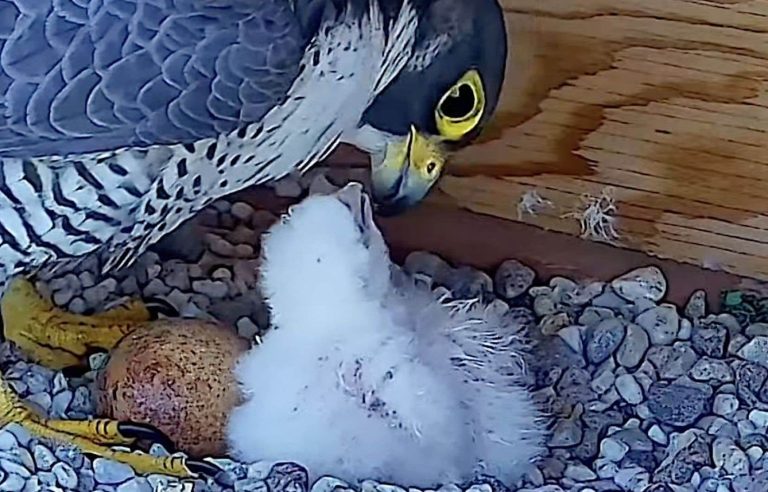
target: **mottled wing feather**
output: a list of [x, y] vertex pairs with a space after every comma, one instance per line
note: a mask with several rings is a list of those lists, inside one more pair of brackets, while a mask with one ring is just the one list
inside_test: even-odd
[[304, 43], [297, 21], [285, 0], [15, 0], [0, 0], [0, 157], [23, 157], [76, 154], [134, 146], [181, 143], [214, 137], [260, 119], [283, 100], [297, 74]]

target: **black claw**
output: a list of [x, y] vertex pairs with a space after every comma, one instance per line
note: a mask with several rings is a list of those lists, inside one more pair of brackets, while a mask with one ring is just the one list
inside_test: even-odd
[[150, 313], [152, 319], [158, 319], [159, 315], [173, 318], [174, 317], [179, 317], [179, 312], [175, 307], [166, 300], [156, 297], [151, 297], [143, 299], [143, 301]]
[[124, 437], [129, 439], [144, 440], [160, 444], [170, 453], [175, 452], [175, 446], [169, 437], [161, 431], [150, 425], [131, 422], [120, 422], [117, 427], [120, 434]]
[[224, 470], [217, 466], [212, 463], [204, 461], [189, 460], [185, 462], [186, 466], [191, 473], [199, 475], [205, 475], [214, 478], [224, 471]]

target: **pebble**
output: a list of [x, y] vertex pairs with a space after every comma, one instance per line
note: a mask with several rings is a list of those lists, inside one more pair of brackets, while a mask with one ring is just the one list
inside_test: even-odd
[[243, 222], [248, 222], [253, 215], [254, 211], [253, 207], [249, 204], [244, 202], [239, 201], [232, 204], [230, 212], [234, 217]]
[[622, 460], [630, 449], [628, 445], [618, 440], [609, 437], [603, 440], [600, 445], [600, 457], [611, 462], [618, 462]]
[[665, 277], [659, 268], [654, 266], [649, 266], [628, 272], [612, 281], [611, 285], [614, 291], [626, 300], [633, 302], [642, 299], [648, 299], [657, 302], [661, 300], [666, 293], [667, 287], [667, 282]]
[[706, 305], [707, 307], [706, 292], [703, 290], [696, 290], [690, 297], [685, 307], [684, 312], [685, 316], [693, 320], [697, 320], [703, 318], [706, 314]]
[[711, 464], [711, 454], [707, 436], [704, 431], [697, 429], [690, 429], [681, 433], [673, 435], [666, 450], [664, 458], [654, 474], [654, 480], [658, 482], [664, 482], [673, 485], [689, 484], [697, 469]]
[[267, 486], [268, 490], [275, 491], [305, 492], [309, 490], [308, 471], [300, 465], [293, 463], [280, 463], [273, 466], [264, 480]]
[[532, 285], [536, 275], [532, 269], [516, 260], [505, 260], [497, 269], [494, 276], [494, 284], [497, 294], [504, 298], [509, 300], [514, 299], [524, 294]]
[[614, 317], [614, 313], [609, 309], [591, 306], [587, 306], [578, 319], [578, 324], [588, 327], [592, 327], [600, 322]]
[[492, 299], [493, 285], [493, 280], [485, 273], [479, 270], [469, 267], [464, 266], [456, 269], [449, 275], [445, 282], [446, 286], [451, 290], [454, 299], [478, 299], [486, 302]]
[[87, 308], [86, 302], [80, 297], [76, 297], [71, 300], [67, 308], [70, 311], [76, 314], [81, 314], [85, 312]]
[[[552, 335], [556, 334], [561, 330], [570, 325], [570, 318], [567, 313], [559, 313], [555, 314], [543, 314], [538, 326], [543, 335]], [[534, 311], [538, 310], [536, 300], [548, 299], [550, 302], [554, 302], [548, 297], [543, 296], [537, 298], [534, 302]]]
[[135, 476], [135, 473], [132, 468], [124, 464], [102, 458], [98, 458], [93, 461], [93, 466], [95, 478], [99, 483], [108, 484], [119, 484], [127, 481]]
[[21, 446], [28, 447], [30, 442], [32, 438], [31, 435], [27, 429], [16, 423], [12, 423], [5, 426], [4, 433], [7, 432], [13, 435], [17, 443]]
[[625, 367], [632, 368], [638, 366], [642, 361], [644, 356], [650, 345], [649, 337], [645, 330], [634, 323], [629, 323], [626, 328], [626, 335], [620, 347], [616, 357], [619, 364]]
[[572, 350], [577, 353], [583, 353], [583, 345], [582, 328], [575, 325], [570, 325], [558, 331], [557, 335], [561, 337]]
[[143, 295], [148, 298], [155, 297], [165, 297], [170, 293], [172, 289], [166, 283], [159, 279], [157, 278], [151, 280], [143, 290]]
[[689, 374], [692, 379], [696, 381], [707, 382], [714, 385], [719, 385], [734, 381], [734, 375], [730, 366], [726, 361], [704, 357], [697, 361], [690, 371]]
[[609, 358], [618, 348], [622, 342], [625, 336], [625, 329], [624, 322], [618, 319], [612, 318], [600, 322], [588, 332], [588, 341], [586, 347], [586, 352], [588, 360], [594, 364], [600, 364]]
[[749, 342], [749, 338], [742, 334], [738, 333], [731, 337], [728, 347], [727, 351], [728, 355], [737, 355], [740, 350]]
[[6, 429], [0, 432], [0, 450], [9, 450], [16, 449], [19, 445], [15, 435], [11, 432]]
[[68, 464], [63, 462], [59, 462], [53, 465], [52, 470], [53, 473], [56, 478], [56, 482], [62, 487], [72, 489], [76, 488], [78, 484], [78, 477], [74, 469]]
[[721, 358], [725, 355], [726, 349], [726, 341], [728, 333], [727, 329], [722, 326], [715, 326], [711, 327], [694, 327], [692, 331], [691, 340], [694, 350], [703, 355], [716, 358]]
[[64, 417], [67, 410], [73, 399], [73, 394], [70, 390], [65, 390], [55, 395], [53, 398], [50, 409], [50, 416], [54, 418], [59, 418]]
[[586, 482], [594, 480], [598, 478], [596, 473], [587, 467], [581, 464], [570, 464], [566, 466], [564, 474], [565, 477], [569, 478], [578, 482]]
[[93, 407], [93, 403], [91, 399], [91, 394], [89, 388], [85, 386], [80, 386], [75, 389], [72, 401], [68, 410], [81, 413], [89, 413]]
[[616, 378], [612, 370], [606, 369], [598, 373], [598, 374], [590, 383], [590, 387], [599, 395], [601, 395], [608, 391], [614, 384]]
[[667, 346], [658, 346], [650, 348], [647, 358], [659, 371], [659, 376], [663, 379], [676, 379], [687, 374], [694, 365], [698, 359], [698, 356], [688, 344], [682, 343], [678, 343], [671, 347]]
[[637, 466], [629, 466], [618, 471], [614, 477], [614, 482], [624, 490], [633, 491], [642, 491], [650, 484], [650, 475], [648, 471], [641, 467]]
[[212, 280], [196, 280], [192, 282], [192, 289], [193, 291], [204, 295], [214, 299], [219, 299], [225, 297], [228, 293], [228, 287], [224, 282]]
[[44, 414], [48, 414], [52, 403], [52, 399], [49, 393], [45, 392], [39, 392], [41, 393], [36, 393], [25, 398], [26, 403], [34, 406], [40, 410]]
[[550, 447], [557, 448], [565, 448], [575, 446], [581, 442], [583, 435], [583, 430], [579, 422], [579, 418], [583, 412], [583, 405], [577, 404], [569, 418], [559, 420], [552, 431], [548, 443]]
[[750, 462], [753, 466], [764, 456], [765, 452], [762, 447], [758, 446], [750, 446], [745, 452], [749, 458]]
[[72, 289], [66, 288], [67, 289], [58, 290], [53, 293], [52, 300], [57, 306], [66, 306], [73, 298], [75, 294]]
[[747, 456], [730, 438], [722, 437], [717, 437], [714, 441], [712, 447], [713, 461], [716, 467], [723, 469], [727, 473], [733, 475], [748, 475], [750, 472], [750, 464]]
[[641, 403], [643, 400], [643, 390], [633, 375], [629, 374], [625, 374], [616, 378], [615, 386], [620, 396], [628, 403], [635, 405]]
[[[31, 471], [23, 465], [14, 461], [12, 461], [6, 458], [0, 458], [0, 469], [10, 474], [14, 474], [26, 479], [31, 476]], [[17, 457], [14, 459], [18, 459]]]
[[643, 327], [647, 332], [650, 338], [651, 343], [655, 345], [669, 345], [674, 341], [678, 334], [680, 323], [679, 315], [675, 306], [667, 304], [663, 304], [642, 313], [636, 319], [636, 323]]
[[757, 428], [762, 429], [768, 429], [768, 411], [758, 410], [753, 410], [749, 412], [748, 417], [749, 421], [753, 423]]
[[691, 339], [693, 327], [691, 322], [687, 319], [682, 319], [680, 323], [680, 328], [677, 335], [678, 340], [687, 341]]
[[727, 394], [719, 394], [715, 396], [713, 407], [713, 412], [717, 415], [725, 417], [731, 416], [734, 413], [739, 409], [739, 400], [735, 395]]
[[606, 289], [603, 293], [596, 297], [592, 302], [592, 306], [609, 309], [614, 312], [628, 312], [630, 309], [625, 300], [617, 294], [611, 289]]
[[117, 492], [153, 492], [153, 488], [149, 480], [143, 477], [137, 477], [126, 482], [122, 484], [117, 487]]
[[534, 311], [538, 316], [543, 317], [549, 316], [555, 314], [557, 308], [555, 300], [549, 296], [538, 296], [534, 298], [533, 307]]
[[301, 195], [303, 191], [298, 179], [289, 176], [274, 182], [273, 187], [274, 192], [278, 197], [289, 198], [297, 198]]
[[239, 336], [248, 340], [253, 339], [260, 331], [258, 325], [253, 322], [249, 317], [242, 317], [237, 321], [236, 325], [237, 331]]
[[7, 474], [0, 484], [0, 490], [11, 492], [18, 492], [23, 490], [26, 482], [21, 476], [11, 473], [12, 474]]
[[[215, 234], [207, 234], [207, 240], [210, 251], [216, 255], [225, 258], [231, 258], [236, 257], [236, 253], [235, 246], [225, 239]], [[194, 276], [190, 270], [190, 277]]]
[[612, 434], [611, 437], [628, 445], [631, 451], [638, 452], [650, 452], [654, 450], [653, 444], [643, 431], [639, 428], [640, 422], [636, 420], [635, 424], [639, 427], [627, 427]]
[[758, 364], [763, 367], [768, 368], [768, 336], [759, 336], [754, 338], [738, 350], [738, 356], [748, 361]]
[[413, 251], [406, 258], [403, 266], [404, 270], [412, 274], [418, 273], [426, 275], [433, 279], [438, 284], [443, 282], [450, 273], [452, 269], [450, 265], [437, 255], [423, 251]]
[[33, 451], [34, 461], [37, 468], [44, 471], [50, 471], [55, 463], [57, 462], [57, 458], [55, 456], [52, 451], [45, 446], [41, 444], [34, 445]]
[[649, 438], [658, 444], [665, 446], [668, 444], [669, 440], [667, 435], [664, 431], [658, 424], [653, 424], [648, 431]]
[[29, 393], [32, 394], [47, 393], [51, 391], [52, 383], [50, 375], [42, 367], [36, 366], [32, 366], [26, 376], [24, 382], [26, 383]]
[[666, 424], [679, 427], [687, 426], [692, 424], [709, 410], [710, 402], [710, 395], [701, 386], [687, 385], [676, 383], [669, 384], [663, 383], [654, 383], [648, 391], [648, 400], [649, 408], [656, 418]]

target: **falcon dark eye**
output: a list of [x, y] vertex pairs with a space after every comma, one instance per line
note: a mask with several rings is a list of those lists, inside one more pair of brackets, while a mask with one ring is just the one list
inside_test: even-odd
[[475, 110], [476, 100], [473, 89], [467, 84], [462, 84], [456, 90], [449, 93], [442, 103], [440, 109], [443, 115], [448, 118], [455, 119], [462, 119], [467, 117]]
[[437, 128], [440, 135], [444, 140], [459, 141], [470, 132], [475, 129], [482, 119], [486, 102], [482, 78], [477, 70], [471, 69], [464, 74], [453, 86], [444, 93], [435, 109], [435, 119]]
[[435, 162], [436, 161], [429, 161], [426, 167], [426, 170], [429, 175], [432, 175], [436, 169], [437, 165]]

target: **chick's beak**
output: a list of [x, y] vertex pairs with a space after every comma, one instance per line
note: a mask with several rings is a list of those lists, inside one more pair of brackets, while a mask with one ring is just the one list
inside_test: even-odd
[[438, 140], [425, 135], [412, 126], [407, 136], [395, 139], [388, 143], [382, 160], [372, 162], [372, 193], [377, 212], [382, 215], [395, 215], [405, 211], [423, 200], [441, 175], [446, 159], [445, 152]]

